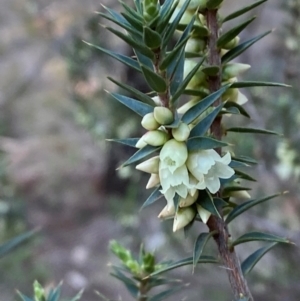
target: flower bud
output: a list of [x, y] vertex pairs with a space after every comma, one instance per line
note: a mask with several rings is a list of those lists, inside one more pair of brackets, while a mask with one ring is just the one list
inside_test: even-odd
[[237, 191], [232, 191], [228, 193], [228, 196], [231, 197], [241, 199], [250, 199], [251, 197], [249, 193], [245, 190], [241, 190]]
[[[197, 87], [197, 88], [205, 81], [206, 77], [206, 75], [200, 70], [198, 70], [194, 76], [192, 78], [186, 88], [189, 89], [193, 89]], [[187, 76], [197, 64], [198, 63], [190, 59], [186, 59], [185, 61], [184, 68], [184, 78], [188, 77]]]
[[236, 63], [229, 63], [224, 66], [222, 74], [222, 80], [227, 80], [227, 79], [235, 77], [245, 72], [252, 67], [248, 64]]
[[155, 156], [137, 165], [136, 168], [137, 169], [147, 173], [156, 174], [158, 174], [159, 168], [159, 156]]
[[202, 221], [202, 222], [206, 224], [211, 215], [211, 213], [198, 204], [196, 205], [198, 213]]
[[237, 36], [229, 42], [224, 46], [223, 45], [223, 49], [225, 49], [229, 50], [237, 46], [240, 40], [241, 39]]
[[199, 192], [197, 189], [196, 191], [193, 195], [193, 196], [189, 194], [188, 194], [187, 198], [180, 198], [179, 203], [179, 207], [186, 207], [190, 206], [195, 203], [198, 197], [199, 193]]
[[172, 202], [168, 202], [168, 203], [159, 214], [158, 217], [158, 218], [163, 219], [170, 217], [173, 217], [175, 214], [175, 209], [173, 201]]
[[158, 0], [144, 0], [143, 3], [143, 12], [144, 10], [143, 16], [145, 20], [149, 22], [156, 18], [158, 16], [159, 12], [159, 4]]
[[154, 96], [156, 97], [152, 97], [153, 102], [158, 106], [161, 106], [162, 104], [159, 96]]
[[190, 133], [190, 129], [188, 125], [187, 124], [182, 122], [182, 123], [179, 124], [178, 128], [173, 128], [172, 130], [172, 134], [175, 139], [175, 140], [180, 141], [184, 141], [188, 139]]
[[225, 93], [223, 93], [222, 97], [222, 101], [228, 101], [235, 102], [237, 101], [238, 93], [238, 89], [236, 88], [232, 88], [228, 89]]
[[205, 50], [206, 46], [206, 41], [198, 37], [191, 37], [188, 41], [186, 45], [185, 50], [186, 52], [199, 53], [200, 53]]
[[150, 130], [155, 130], [159, 128], [160, 126], [160, 124], [156, 121], [154, 117], [154, 113], [147, 113], [143, 118], [141, 122], [141, 124], [145, 129]]
[[143, 137], [141, 137], [136, 144], [135, 147], [140, 149], [146, 146], [147, 144], [143, 139]]
[[37, 280], [35, 280], [33, 285], [34, 291], [34, 293], [35, 301], [42, 301], [46, 300], [45, 291], [44, 289], [41, 285]]
[[187, 102], [177, 109], [177, 111], [179, 114], [183, 114], [185, 113], [192, 107], [199, 102], [199, 98], [193, 98], [193, 99]]
[[156, 186], [160, 183], [160, 179], [158, 174], [154, 174], [155, 173], [151, 174], [151, 175], [146, 186], [146, 189], [148, 189], [152, 188]]
[[168, 139], [168, 134], [165, 132], [158, 130], [153, 130], [155, 131], [150, 131], [148, 132], [142, 137], [144, 141], [145, 142], [150, 145], [153, 146], [160, 146], [164, 144]]
[[182, 208], [179, 208], [176, 214], [175, 214], [173, 226], [173, 232], [175, 232], [183, 228], [191, 222], [194, 218], [196, 214], [196, 212], [194, 208], [192, 207], [186, 207]]
[[155, 107], [154, 110], [154, 117], [157, 122], [162, 125], [166, 125], [171, 124], [174, 120], [174, 116], [171, 110], [165, 107]]

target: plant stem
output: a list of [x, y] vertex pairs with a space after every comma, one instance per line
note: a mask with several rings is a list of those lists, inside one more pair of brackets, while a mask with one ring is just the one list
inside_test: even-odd
[[[238, 258], [235, 252], [234, 248], [229, 248], [229, 241], [230, 235], [226, 224], [223, 219], [212, 215], [206, 224], [209, 228], [210, 232], [217, 231], [218, 234], [214, 235], [214, 238], [218, 247], [219, 252], [226, 269], [231, 287], [235, 298], [238, 300], [245, 297], [252, 301], [254, 300], [241, 270], [241, 266]], [[206, 10], [206, 18], [208, 29], [210, 33], [208, 40], [208, 63], [212, 66], [219, 66], [220, 70], [218, 76], [210, 76], [208, 79], [209, 88], [211, 93], [217, 91], [221, 86], [221, 59], [220, 52], [217, 46], [217, 43], [219, 31], [219, 26], [217, 18], [217, 10]], [[221, 140], [222, 138], [221, 117], [217, 117], [211, 127], [211, 132], [216, 139]], [[214, 105], [217, 106], [222, 102], [221, 98], [216, 101]], [[221, 153], [220, 149], [216, 150]]]
[[148, 298], [147, 294], [149, 290], [148, 283], [148, 279], [142, 279], [140, 282], [139, 288], [139, 292], [138, 301], [147, 301], [148, 299]]

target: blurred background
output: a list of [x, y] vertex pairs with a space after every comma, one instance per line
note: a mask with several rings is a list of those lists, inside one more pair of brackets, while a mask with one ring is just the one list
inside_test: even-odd
[[[85, 287], [83, 301], [100, 300], [93, 290], [98, 290], [114, 299], [132, 300], [122, 285], [109, 275], [108, 263], [115, 260], [108, 252], [108, 240], [115, 239], [136, 251], [142, 241], [150, 252], [155, 250], [159, 259], [175, 259], [191, 256], [195, 237], [203, 228], [194, 229], [188, 239], [181, 233], [171, 234], [172, 222], [161, 222], [156, 217], [165, 203], [160, 202], [140, 212], [140, 208], [148, 193], [144, 188], [147, 180], [143, 175], [132, 168], [115, 171], [116, 167], [132, 153], [130, 149], [105, 142], [105, 138], [139, 137], [139, 119], [107, 96], [104, 89], [115, 92], [118, 88], [105, 78], [111, 76], [146, 91], [145, 83], [137, 74], [82, 42], [84, 40], [124, 54], [132, 54], [125, 44], [98, 25], [107, 23], [94, 12], [103, 10], [98, 0], [0, 0], [0, 107], [0, 243], [29, 229], [41, 227], [40, 235], [21, 248], [0, 260], [0, 300], [16, 300], [15, 288], [30, 295], [33, 280], [37, 279], [44, 285], [57, 284], [64, 280], [64, 294], [70, 296]], [[300, 109], [300, 0], [273, 0], [254, 11], [258, 18], [241, 36], [242, 42], [272, 28], [277, 29], [242, 55], [239, 61], [253, 65], [244, 79], [284, 82], [294, 87], [289, 89], [273, 88], [257, 88], [243, 91], [250, 100], [245, 107], [252, 116], [251, 121], [241, 117], [236, 122], [245, 126], [263, 127], [283, 133], [284, 137], [273, 137], [247, 134], [227, 136], [236, 145], [236, 153], [254, 156], [260, 164], [250, 172], [258, 179], [251, 193], [253, 197], [288, 191], [287, 195], [253, 209], [230, 226], [235, 238], [251, 228], [287, 237], [299, 245], [300, 241], [299, 201], [300, 147], [299, 143]], [[289, 301], [299, 300], [300, 291], [299, 248], [294, 246], [278, 246], [266, 256], [248, 278], [256, 300]], [[191, 267], [179, 269], [172, 274], [192, 285], [176, 296], [176, 300], [232, 300], [225, 269], [220, 266], [203, 266], [197, 267], [193, 278]], [[261, 245], [253, 243], [236, 248], [242, 260]], [[224, 14], [250, 2], [226, 0]], [[103, 4], [118, 10], [119, 6], [116, 0], [101, 0]], [[207, 250], [216, 255], [216, 250], [212, 241]], [[236, 20], [225, 23], [228, 28], [235, 24]], [[229, 117], [225, 122], [232, 123]]]

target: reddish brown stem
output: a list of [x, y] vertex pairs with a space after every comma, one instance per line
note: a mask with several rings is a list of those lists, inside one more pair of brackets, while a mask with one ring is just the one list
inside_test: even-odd
[[[226, 224], [223, 219], [215, 216], [211, 216], [207, 223], [210, 231], [217, 231], [218, 234], [214, 235], [214, 238], [218, 247], [219, 252], [227, 272], [230, 284], [235, 298], [238, 300], [246, 296], [250, 301], [254, 300], [241, 270], [240, 262], [235, 252], [234, 248], [229, 248], [229, 239], [230, 235]], [[209, 88], [211, 93], [220, 89], [221, 85], [221, 59], [220, 52], [217, 46], [217, 43], [219, 31], [219, 27], [217, 17], [217, 10], [208, 10], [206, 13], [207, 26], [210, 33], [208, 40], [208, 63], [212, 66], [219, 66], [220, 70], [218, 76], [210, 76], [208, 79]], [[221, 117], [216, 118], [211, 127], [211, 132], [216, 139], [221, 140], [222, 138]], [[218, 99], [214, 105], [218, 106], [222, 100]], [[216, 150], [220, 153], [220, 149]]]

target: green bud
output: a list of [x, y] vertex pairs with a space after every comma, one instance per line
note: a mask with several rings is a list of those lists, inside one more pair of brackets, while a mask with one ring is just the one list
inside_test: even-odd
[[37, 280], [35, 280], [33, 285], [34, 293], [34, 297], [35, 301], [44, 301], [46, 300], [45, 291], [43, 287], [41, 285]]
[[155, 131], [150, 131], [148, 132], [142, 137], [144, 141], [148, 144], [152, 146], [160, 146], [166, 143], [168, 139], [169, 138], [167, 133], [159, 130], [153, 130]]
[[222, 72], [222, 78], [223, 80], [227, 80], [231, 78], [233, 78], [245, 72], [252, 67], [248, 64], [236, 63], [229, 63], [224, 66]]
[[175, 139], [175, 140], [180, 141], [184, 141], [188, 139], [190, 133], [190, 129], [188, 125], [184, 123], [180, 123], [178, 128], [173, 128], [172, 130], [172, 134]]
[[194, 218], [196, 214], [196, 212], [194, 208], [192, 207], [185, 207], [183, 208], [179, 208], [174, 218], [173, 228], [173, 232], [175, 232], [183, 228], [191, 222]]
[[202, 220], [202, 222], [206, 224], [211, 215], [212, 214], [201, 206], [202, 205], [196, 204], [197, 210], [199, 215]]
[[155, 107], [154, 110], [154, 117], [157, 122], [162, 125], [166, 125], [170, 124], [174, 121], [174, 117], [172, 111], [169, 109], [165, 107]]
[[139, 274], [140, 272], [140, 267], [137, 261], [135, 260], [130, 260], [126, 262], [125, 265], [129, 268], [131, 272], [135, 274]]
[[146, 253], [143, 257], [143, 261], [142, 268], [144, 271], [148, 273], [152, 273], [154, 271], [155, 265], [155, 257], [150, 253]]
[[149, 159], [141, 163], [136, 166], [136, 169], [143, 171], [147, 173], [156, 174], [158, 174], [159, 170], [159, 156], [155, 156], [155, 157]]
[[153, 21], [157, 17], [159, 13], [160, 5], [158, 0], [144, 0], [143, 3], [143, 16], [146, 21], [149, 22]]
[[110, 241], [109, 246], [110, 250], [124, 263], [132, 259], [131, 252], [123, 247], [122, 245], [117, 242], [118, 241], [112, 240], [114, 241]]
[[240, 39], [238, 36], [236, 37], [225, 45], [224, 47], [223, 45], [223, 48], [229, 50], [237, 46], [240, 40]]
[[154, 113], [147, 113], [143, 118], [141, 122], [141, 125], [147, 130], [155, 130], [159, 128], [160, 126], [160, 124], [156, 121], [154, 117]]

